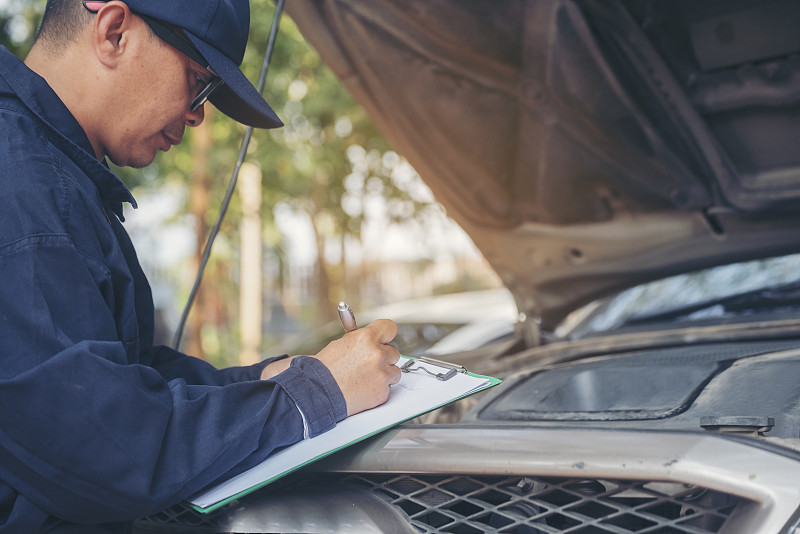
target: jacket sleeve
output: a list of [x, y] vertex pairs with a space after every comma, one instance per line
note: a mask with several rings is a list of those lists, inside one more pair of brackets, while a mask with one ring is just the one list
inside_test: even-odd
[[266, 359], [256, 364], [249, 366], [238, 366], [218, 369], [206, 361], [182, 353], [166, 346], [156, 346], [140, 351], [140, 361], [154, 368], [166, 379], [183, 378], [187, 383], [194, 384], [217, 385], [221, 386], [238, 382], [258, 380], [264, 367], [272, 362], [287, 357], [284, 355]]
[[0, 477], [46, 512], [75, 523], [97, 523], [129, 520], [157, 512], [189, 496], [228, 473], [265, 458], [274, 450], [302, 439], [303, 423], [298, 408], [306, 418], [312, 436], [328, 429], [347, 414], [343, 397], [326, 367], [315, 358], [296, 358], [288, 370], [270, 381], [250, 380], [247, 371], [203, 384], [202, 375], [215, 372], [205, 366], [188, 379], [179, 377], [178, 367], [158, 369], [138, 361], [138, 339], [119, 340], [109, 272], [77, 251], [65, 235], [38, 236], [0, 247], [0, 431]]

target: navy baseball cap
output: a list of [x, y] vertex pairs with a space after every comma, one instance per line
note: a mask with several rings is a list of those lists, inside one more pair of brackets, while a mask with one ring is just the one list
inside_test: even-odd
[[128, 5], [132, 12], [145, 15], [180, 28], [224, 83], [208, 99], [222, 112], [240, 123], [260, 128], [276, 128], [284, 125], [262, 96], [239, 69], [243, 59], [248, 36], [250, 20], [249, 0], [121, 0]]

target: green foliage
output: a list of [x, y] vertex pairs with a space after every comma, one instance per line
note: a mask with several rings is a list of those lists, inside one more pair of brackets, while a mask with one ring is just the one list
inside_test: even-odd
[[0, 2], [0, 45], [4, 46], [19, 57], [24, 57], [32, 45], [36, 30], [41, 20], [42, 13], [44, 12], [45, 0], [6, 0]]

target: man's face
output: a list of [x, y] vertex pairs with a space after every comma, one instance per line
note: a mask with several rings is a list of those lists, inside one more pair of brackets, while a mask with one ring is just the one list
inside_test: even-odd
[[151, 33], [142, 20], [140, 29], [132, 38], [139, 38], [137, 45], [131, 48], [131, 56], [120, 73], [119, 90], [119, 106], [109, 112], [103, 143], [105, 151], [111, 161], [120, 166], [143, 167], [149, 165], [156, 157], [158, 150], [166, 151], [181, 142], [186, 125], [197, 126], [204, 120], [204, 113], [202, 105], [195, 113], [190, 110], [191, 102], [211, 75], [207, 70]]

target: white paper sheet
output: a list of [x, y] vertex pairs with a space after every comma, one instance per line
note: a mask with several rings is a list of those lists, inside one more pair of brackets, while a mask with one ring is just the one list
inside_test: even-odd
[[[297, 443], [269, 457], [265, 461], [249, 470], [213, 487], [190, 499], [190, 503], [199, 509], [208, 509], [213, 506], [250, 489], [256, 489], [312, 461], [320, 458], [390, 427], [488, 386], [499, 381], [488, 377], [459, 373], [448, 380], [442, 381], [422, 371], [402, 373], [400, 382], [392, 386], [389, 400], [381, 406], [352, 416], [338, 423], [336, 427], [325, 433]], [[432, 371], [439, 372], [440, 368], [429, 366]]]

